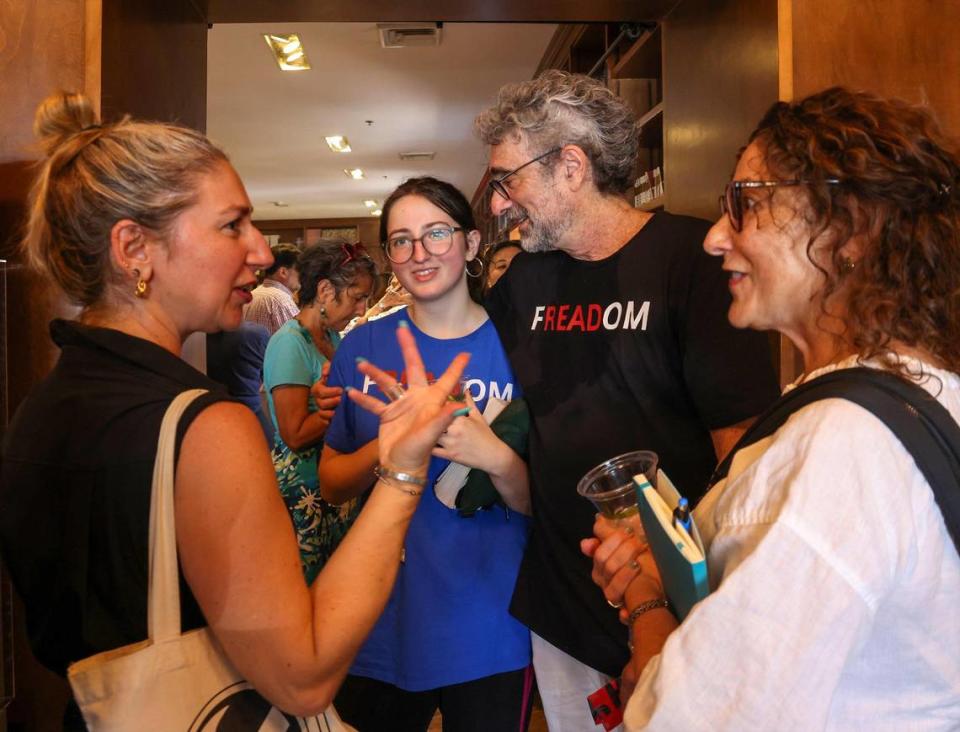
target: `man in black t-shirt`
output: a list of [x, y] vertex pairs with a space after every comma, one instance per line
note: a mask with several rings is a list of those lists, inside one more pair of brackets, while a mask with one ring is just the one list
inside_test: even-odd
[[637, 155], [638, 131], [632, 112], [598, 81], [553, 70], [532, 81], [503, 87], [497, 105], [477, 117], [477, 132], [490, 147], [491, 209], [519, 229], [524, 251], [490, 293], [487, 305], [531, 409], [530, 468], [533, 526], [510, 610], [533, 631], [534, 662], [550, 732], [582, 732], [593, 727], [585, 697], [619, 674], [629, 659], [626, 630], [591, 579], [591, 561], [580, 553], [579, 540], [592, 534], [594, 508], [575, 492], [578, 480], [591, 468], [617, 454], [651, 448], [679, 490], [693, 500], [701, 496], [717, 459], [733, 445], [754, 416], [776, 398], [778, 391], [764, 334], [732, 329], [726, 318], [731, 298], [720, 262], [701, 249], [710, 223], [698, 219], [636, 210], [622, 195], [631, 185]]

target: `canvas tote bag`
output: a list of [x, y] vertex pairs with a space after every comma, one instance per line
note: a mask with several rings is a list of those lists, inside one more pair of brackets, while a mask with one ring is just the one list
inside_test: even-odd
[[184, 392], [173, 400], [162, 421], [154, 469], [149, 532], [148, 640], [98, 654], [72, 664], [67, 671], [71, 686], [88, 728], [97, 732], [157, 732], [161, 731], [210, 732], [298, 731], [345, 732], [353, 729], [341, 721], [332, 706], [318, 717], [296, 718], [272, 706], [236, 672], [208, 627], [181, 634], [178, 564], [174, 516], [174, 451], [178, 421], [189, 404], [206, 390], [198, 389]]

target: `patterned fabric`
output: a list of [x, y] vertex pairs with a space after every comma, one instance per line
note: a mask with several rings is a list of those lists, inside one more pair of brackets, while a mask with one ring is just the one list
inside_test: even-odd
[[303, 572], [308, 585], [313, 581], [342, 539], [362, 508], [363, 498], [354, 499], [336, 507], [321, 498], [317, 477], [317, 468], [320, 446], [298, 451], [291, 450], [277, 435], [274, 440], [272, 455], [280, 492], [293, 522], [297, 538]]
[[290, 290], [280, 282], [268, 278], [259, 286], [252, 291], [253, 300], [244, 309], [244, 320], [265, 326], [271, 335], [277, 332], [283, 324], [293, 318], [299, 313], [299, 309]]
[[[309, 331], [294, 318], [283, 325], [270, 339], [264, 359], [264, 381], [271, 418], [274, 426], [273, 461], [280, 491], [288, 508], [296, 532], [305, 579], [311, 583], [332, 553], [360, 510], [361, 504], [352, 502], [336, 507], [322, 500], [317, 475], [317, 465], [322, 442], [299, 450], [292, 450], [282, 441], [273, 398], [274, 387], [287, 385], [310, 387], [320, 378], [326, 358], [317, 351]], [[311, 413], [318, 409], [313, 397], [308, 395], [307, 409]], [[339, 335], [332, 331], [328, 334], [335, 349], [339, 343]]]

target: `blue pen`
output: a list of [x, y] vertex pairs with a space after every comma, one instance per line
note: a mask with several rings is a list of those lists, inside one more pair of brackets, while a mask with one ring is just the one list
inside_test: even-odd
[[692, 521], [689, 508], [689, 502], [685, 497], [681, 497], [676, 508], [673, 510], [673, 520], [674, 526], [680, 525], [689, 533], [692, 527]]

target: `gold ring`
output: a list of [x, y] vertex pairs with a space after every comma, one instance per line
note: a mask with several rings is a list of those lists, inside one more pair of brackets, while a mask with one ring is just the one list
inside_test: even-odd
[[395, 402], [402, 398], [406, 393], [403, 387], [398, 383], [388, 388], [384, 392], [390, 402]]

